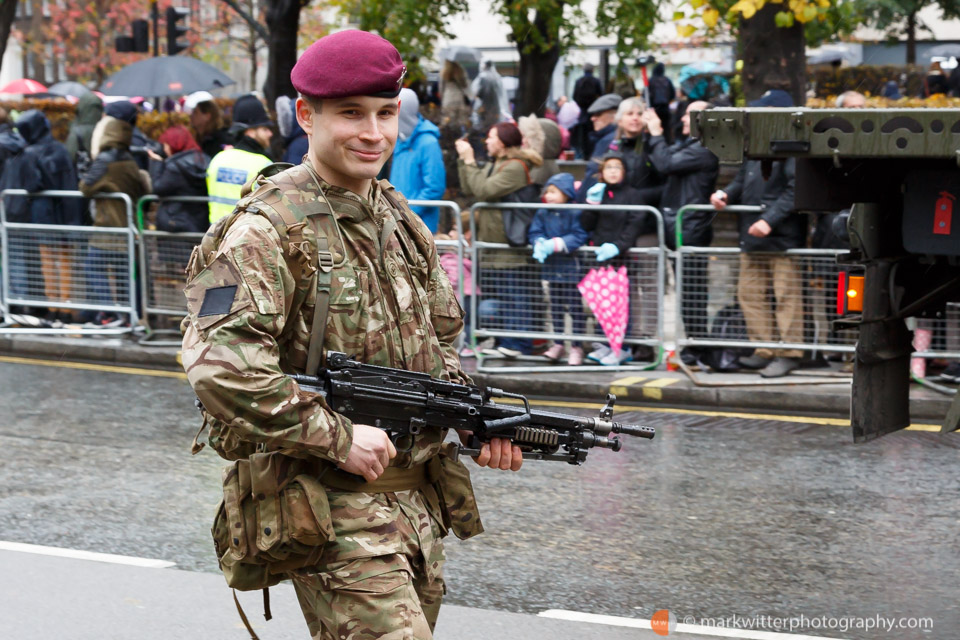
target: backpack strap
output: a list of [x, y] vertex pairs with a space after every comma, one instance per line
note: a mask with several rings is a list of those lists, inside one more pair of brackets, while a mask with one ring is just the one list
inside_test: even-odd
[[[333, 210], [325, 194], [320, 189], [318, 199], [296, 203], [284, 202], [284, 206], [276, 207], [266, 200], [266, 196], [274, 194], [283, 195], [283, 186], [262, 179], [266, 177], [263, 172], [253, 181], [258, 187], [243, 206], [246, 211], [257, 213], [267, 218], [275, 228], [281, 240], [284, 254], [292, 276], [297, 283], [301, 280], [303, 273], [303, 264], [297, 257], [304, 252], [303, 245], [305, 239], [303, 231], [306, 225], [310, 224], [316, 239], [316, 259], [313, 265], [317, 273], [317, 290], [306, 368], [308, 375], [315, 375], [321, 365], [325, 365], [324, 343], [330, 303], [332, 271], [337, 265], [330, 247], [330, 240], [316, 221], [316, 216], [330, 215], [341, 246], [345, 247]], [[271, 176], [294, 166], [283, 163], [277, 163], [266, 168], [264, 172], [271, 170]]]
[[308, 352], [306, 371], [307, 375], [316, 375], [321, 364], [325, 365], [325, 352], [323, 348], [330, 302], [332, 275], [332, 271], [334, 264], [333, 256], [329, 249], [328, 237], [317, 235], [317, 244], [318, 267], [317, 276], [317, 291], [313, 318], [311, 326], [311, 337]]

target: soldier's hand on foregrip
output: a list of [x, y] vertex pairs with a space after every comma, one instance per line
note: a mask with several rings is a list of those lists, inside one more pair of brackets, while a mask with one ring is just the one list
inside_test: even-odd
[[480, 455], [474, 459], [478, 466], [504, 470], [518, 471], [523, 463], [522, 452], [519, 446], [513, 445], [509, 439], [501, 438], [494, 438], [489, 442], [482, 445]]
[[353, 440], [346, 461], [339, 466], [340, 469], [353, 474], [363, 476], [368, 482], [372, 482], [381, 476], [389, 464], [390, 459], [397, 455], [396, 449], [385, 431], [375, 427], [359, 424], [353, 424]]

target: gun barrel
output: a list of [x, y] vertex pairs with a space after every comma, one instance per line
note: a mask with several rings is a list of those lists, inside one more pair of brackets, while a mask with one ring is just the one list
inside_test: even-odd
[[630, 425], [614, 422], [611, 430], [613, 433], [627, 435], [644, 438], [651, 439], [655, 437], [656, 432], [655, 428], [637, 425]]

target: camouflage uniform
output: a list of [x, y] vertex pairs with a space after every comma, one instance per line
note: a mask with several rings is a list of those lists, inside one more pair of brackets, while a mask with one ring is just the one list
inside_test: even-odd
[[[304, 371], [317, 292], [316, 230], [327, 237], [334, 262], [324, 349], [344, 352], [370, 364], [401, 368], [459, 382], [470, 382], [461, 370], [452, 342], [462, 329], [462, 311], [439, 260], [429, 231], [398, 194], [400, 212], [383, 193], [394, 188], [385, 181], [374, 183], [369, 200], [323, 182], [306, 162], [266, 180], [237, 206], [241, 210], [216, 251], [186, 289], [190, 313], [184, 321], [183, 363], [191, 384], [214, 422], [210, 443], [227, 458], [242, 458], [259, 448], [317, 461], [318, 470], [345, 461], [352, 441], [352, 424], [343, 416], [329, 411], [320, 397], [302, 391], [285, 374]], [[441, 537], [447, 533], [433, 493], [419, 489], [379, 493], [327, 490], [336, 538], [324, 545], [318, 565], [290, 573], [313, 638], [430, 638], [443, 593]], [[447, 430], [426, 429], [418, 436], [411, 451], [399, 453], [390, 466], [408, 468], [436, 457]], [[303, 221], [303, 243], [290, 243], [284, 258], [284, 245], [270, 217], [283, 207]], [[323, 213], [312, 218], [321, 188], [333, 210], [333, 216]], [[287, 261], [291, 255], [303, 268], [298, 282]], [[220, 290], [218, 302], [203, 312], [210, 290]]]

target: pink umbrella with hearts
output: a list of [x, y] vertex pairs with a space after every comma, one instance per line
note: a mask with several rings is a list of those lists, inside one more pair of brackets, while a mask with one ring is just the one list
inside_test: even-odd
[[622, 346], [629, 317], [629, 299], [630, 285], [626, 267], [622, 266], [617, 269], [611, 266], [591, 269], [578, 285], [578, 289], [594, 314], [609, 343], [611, 349], [618, 353]]

